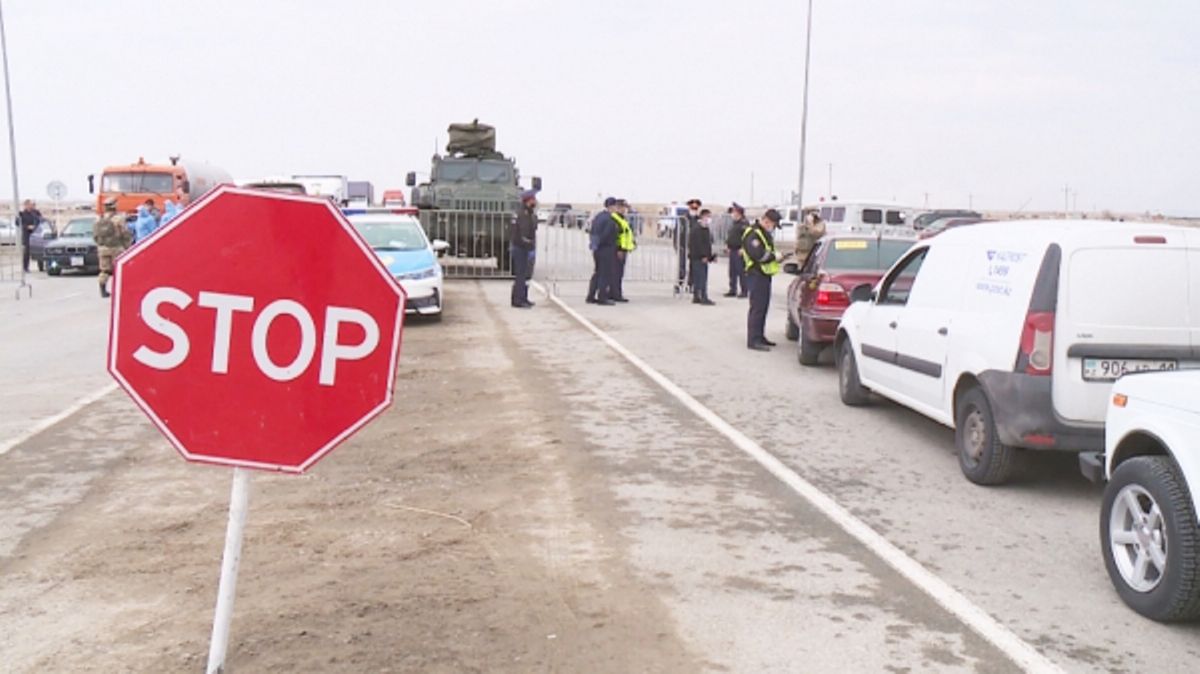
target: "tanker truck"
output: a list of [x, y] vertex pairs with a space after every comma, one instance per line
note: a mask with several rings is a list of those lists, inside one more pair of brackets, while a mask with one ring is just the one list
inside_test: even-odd
[[88, 175], [88, 192], [96, 195], [96, 212], [103, 215], [103, 203], [110, 198], [116, 198], [118, 211], [131, 216], [149, 198], [161, 212], [167, 199], [181, 206], [186, 205], [206, 192], [220, 184], [233, 182], [231, 176], [223, 170], [207, 164], [196, 162], [181, 162], [179, 156], [171, 156], [168, 164], [149, 164], [141, 157], [135, 164], [110, 166], [105, 168], [101, 174], [98, 188], [94, 175]]
[[[462, 265], [478, 276], [510, 276], [512, 272], [508, 241], [509, 226], [520, 201], [520, 177], [515, 161], [496, 151], [494, 127], [476, 121], [466, 124], [451, 124], [448, 129], [449, 138], [445, 155], [434, 154], [428, 181], [417, 185], [415, 172], [408, 173], [406, 183], [413, 190], [410, 205], [419, 209], [419, 217], [430, 240], [440, 239], [450, 244], [446, 254], [453, 258], [475, 258], [475, 265]], [[541, 178], [535, 177], [531, 180], [533, 189], [541, 190]], [[452, 261], [448, 266], [448, 274], [456, 274]], [[494, 266], [485, 266], [487, 260], [494, 260]]]

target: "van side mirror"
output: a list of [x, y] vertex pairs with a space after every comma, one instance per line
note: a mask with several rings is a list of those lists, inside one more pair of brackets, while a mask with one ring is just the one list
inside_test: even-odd
[[439, 257], [443, 255], [450, 247], [449, 243], [440, 239], [434, 239], [431, 244], [432, 248]]
[[542, 180], [539, 176], [534, 176], [531, 181], [532, 189], [536, 191], [542, 191]]
[[783, 271], [788, 274], [795, 275], [799, 275], [800, 271], [800, 267], [798, 263], [794, 262], [788, 262], [783, 265]]
[[415, 172], [409, 172], [406, 176], [406, 186], [411, 187], [416, 186], [416, 176]]
[[95, 178], [94, 174], [90, 174], [87, 176], [88, 186], [88, 190], [89, 194], [94, 194], [94, 178]]
[[852, 289], [850, 297], [852, 303], [874, 301], [876, 296], [872, 287], [870, 284], [860, 284]]

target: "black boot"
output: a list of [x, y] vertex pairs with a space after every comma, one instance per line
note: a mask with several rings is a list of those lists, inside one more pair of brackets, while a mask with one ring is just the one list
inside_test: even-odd
[[101, 298], [110, 298], [110, 294], [105, 285], [99, 285]]

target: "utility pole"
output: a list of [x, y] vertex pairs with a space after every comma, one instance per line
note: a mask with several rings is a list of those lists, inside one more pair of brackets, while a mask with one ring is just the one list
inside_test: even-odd
[[929, 202], [929, 194], [928, 192], [924, 192], [924, 206], [928, 208]]
[[806, 40], [805, 45], [804, 78], [803, 87], [799, 172], [798, 187], [796, 195], [796, 204], [798, 208], [802, 208], [806, 149], [806, 131], [808, 107], [809, 73], [809, 67], [811, 47], [812, 11], [812, 0], [808, 0]]
[[754, 204], [754, 194], [755, 180], [755, 176], [753, 171], [751, 171], [750, 176], [750, 193], [749, 204], [752, 208]]
[[833, 193], [832, 184], [833, 168], [833, 164], [829, 162], [828, 167], [828, 190], [827, 195], [832, 197]]
[[[20, 207], [14, 125], [9, 70], [8, 65], [6, 37], [3, 18], [2, 4], [0, 6], [0, 54], [2, 54], [5, 88], [13, 193], [13, 216], [18, 230], [23, 228], [19, 217]], [[25, 235], [23, 231], [18, 231], [17, 243], [18, 247], [17, 252], [22, 263], [20, 280], [15, 293], [18, 300], [22, 289], [26, 290], [30, 299], [32, 295], [32, 287], [27, 280], [27, 272], [23, 265], [25, 250]]]
[[1069, 206], [1070, 190], [1069, 184], [1064, 186], [1064, 215], [1067, 215], [1069, 212]]
[[969, 194], [968, 197], [969, 201], [968, 210], [973, 210], [973, 194]]

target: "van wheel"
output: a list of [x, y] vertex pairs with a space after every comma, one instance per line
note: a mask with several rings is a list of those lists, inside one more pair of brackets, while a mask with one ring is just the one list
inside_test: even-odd
[[869, 390], [862, 386], [857, 370], [856, 359], [849, 339], [844, 339], [838, 348], [837, 355], [837, 363], [839, 375], [839, 392], [842, 402], [849, 406], [864, 406], [870, 402]]
[[798, 359], [801, 365], [808, 366], [812, 366], [817, 365], [823, 346], [819, 343], [810, 340], [801, 332], [799, 339]]
[[1123, 601], [1137, 613], [1157, 621], [1182, 621], [1200, 618], [1200, 527], [1188, 487], [1174, 461], [1167, 456], [1139, 456], [1120, 464], [1104, 492], [1100, 523], [1102, 550], [1110, 579]]
[[957, 405], [956, 426], [955, 434], [960, 466], [964, 475], [973, 483], [981, 485], [996, 485], [1005, 483], [1010, 479], [1015, 463], [1016, 450], [1000, 442], [995, 426], [993, 415], [985, 394], [980, 388], [974, 387], [965, 392]]
[[789, 341], [797, 341], [800, 336], [800, 328], [794, 321], [791, 316], [789, 311], [786, 324], [785, 333], [785, 338]]
[[47, 270], [48, 276], [59, 276], [61, 273], [61, 268], [56, 267], [52, 267]]

